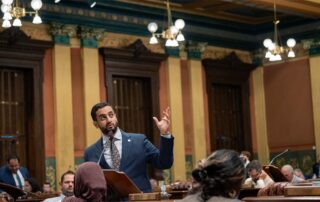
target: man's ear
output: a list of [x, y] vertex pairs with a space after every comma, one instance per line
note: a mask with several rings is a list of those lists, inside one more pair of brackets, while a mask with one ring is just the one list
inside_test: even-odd
[[99, 127], [97, 121], [93, 121], [93, 125], [97, 128]]

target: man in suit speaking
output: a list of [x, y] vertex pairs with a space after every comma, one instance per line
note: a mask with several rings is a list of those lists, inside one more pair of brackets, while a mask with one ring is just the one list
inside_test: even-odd
[[169, 108], [163, 111], [161, 120], [159, 120], [155, 117], [153, 117], [155, 123], [159, 130], [161, 136], [160, 141], [160, 149], [156, 148], [143, 134], [128, 133], [121, 130], [118, 126], [118, 121], [113, 107], [109, 103], [103, 102], [97, 104], [92, 107], [91, 114], [95, 127], [100, 129], [102, 133], [101, 138], [95, 143], [86, 149], [84, 155], [85, 161], [91, 161], [96, 162], [104, 169], [114, 169], [124, 172], [137, 186], [142, 192], [150, 192], [152, 191], [148, 176], [147, 175], [147, 165], [148, 163], [159, 169], [167, 169], [171, 167], [173, 162], [173, 138], [169, 131], [170, 123], [170, 119]]

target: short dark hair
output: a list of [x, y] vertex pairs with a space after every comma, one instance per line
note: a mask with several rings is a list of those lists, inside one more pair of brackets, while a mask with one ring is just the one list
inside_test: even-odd
[[30, 178], [25, 179], [25, 181], [28, 181], [31, 186], [32, 190], [31, 192], [35, 193], [37, 192], [41, 192], [42, 190], [40, 186], [38, 181], [34, 178], [30, 177]]
[[248, 164], [246, 168], [248, 172], [252, 171], [254, 169], [258, 172], [260, 173], [262, 171], [262, 167], [260, 162], [258, 160], [254, 160], [252, 161]]
[[100, 102], [102, 103], [98, 103], [93, 106], [91, 110], [91, 116], [93, 121], [97, 121], [96, 112], [100, 109], [104, 107], [109, 106], [114, 110], [112, 105], [110, 103], [106, 102]]
[[242, 161], [239, 156], [239, 153], [235, 151], [226, 149], [221, 149], [223, 150], [218, 150], [211, 154], [206, 160], [203, 167], [193, 170], [192, 173], [193, 178], [200, 184], [201, 196], [202, 200], [206, 201], [213, 196], [221, 196], [229, 198], [234, 198], [240, 191], [241, 186], [245, 177], [245, 169]]
[[243, 150], [245, 151], [241, 151], [241, 154], [245, 156], [250, 160], [251, 160], [251, 153], [249, 151]]
[[9, 155], [7, 159], [7, 163], [11, 162], [10, 161], [10, 160], [14, 160], [13, 159], [18, 161], [20, 164], [20, 158], [16, 155], [10, 154], [12, 155]]
[[66, 175], [70, 175], [68, 174], [72, 175], [76, 175], [74, 174], [76, 173], [70, 170], [66, 171], [66, 172], [62, 174], [61, 179], [61, 183], [65, 182], [64, 181], [65, 174]]

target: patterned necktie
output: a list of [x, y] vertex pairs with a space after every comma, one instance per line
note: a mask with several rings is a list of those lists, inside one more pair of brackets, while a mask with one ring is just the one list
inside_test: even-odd
[[111, 158], [113, 166], [113, 169], [118, 170], [119, 170], [120, 166], [120, 155], [118, 150], [115, 144], [115, 138], [111, 137], [110, 138], [110, 146]]

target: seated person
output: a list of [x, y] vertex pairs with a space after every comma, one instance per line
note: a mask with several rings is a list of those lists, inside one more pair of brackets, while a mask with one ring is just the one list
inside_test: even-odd
[[300, 178], [294, 174], [294, 170], [292, 166], [288, 164], [286, 165], [284, 165], [281, 169], [281, 173], [285, 176], [288, 181], [289, 182], [293, 184], [300, 183], [298, 182], [302, 182], [305, 180], [301, 178]]
[[294, 175], [295, 175], [300, 178], [304, 180], [305, 180], [305, 177], [301, 169], [297, 168], [295, 169], [294, 170]]
[[25, 179], [24, 188], [23, 187], [24, 191], [34, 193], [40, 193], [42, 191], [40, 186], [38, 182], [35, 178], [30, 177], [30, 178]]
[[246, 179], [244, 183], [245, 186], [248, 186], [254, 188], [262, 188], [269, 185], [274, 183], [274, 182], [269, 175], [262, 170], [262, 167], [259, 161], [255, 160], [253, 160], [248, 164], [247, 169], [249, 176], [250, 177]]
[[195, 186], [191, 189], [191, 194], [181, 200], [184, 201], [189, 202], [198, 201], [209, 201], [216, 202], [239, 201], [236, 198], [240, 191], [241, 185], [244, 179], [245, 174], [245, 170], [243, 162], [240, 158], [238, 153], [232, 150], [222, 149], [224, 150], [217, 150], [206, 159], [204, 163], [197, 168], [193, 170], [192, 175], [195, 181]]
[[84, 202], [88, 201], [97, 202], [102, 202], [106, 201], [107, 185], [103, 172], [101, 168], [97, 163], [91, 162], [86, 162], [82, 164], [78, 166], [78, 168], [75, 175], [75, 181], [74, 196], [64, 198], [61, 202]]
[[42, 189], [43, 193], [51, 193], [52, 192], [51, 185], [50, 183], [46, 181], [43, 185]]
[[66, 197], [73, 196], [74, 194], [74, 175], [75, 175], [73, 171], [69, 170], [67, 172], [63, 173], [60, 180], [61, 192], [60, 196], [49, 198], [43, 201], [46, 202], [61, 202], [62, 199]]
[[23, 189], [25, 179], [29, 177], [29, 173], [27, 169], [27, 168], [20, 166], [20, 161], [19, 157], [15, 155], [12, 155], [7, 158], [7, 165], [1, 167], [0, 170], [0, 182], [3, 183], [18, 187], [18, 188]]

